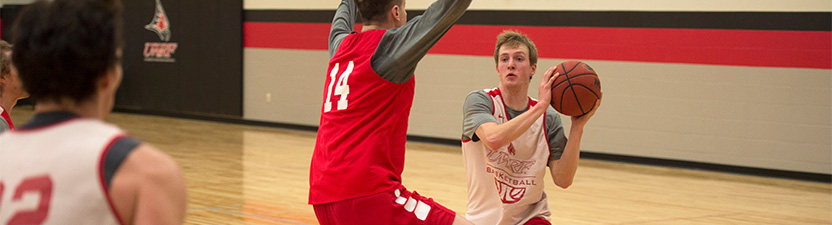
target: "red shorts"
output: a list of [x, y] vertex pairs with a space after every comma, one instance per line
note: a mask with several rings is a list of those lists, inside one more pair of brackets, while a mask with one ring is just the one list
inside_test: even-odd
[[543, 218], [539, 217], [534, 217], [525, 223], [524, 225], [551, 225], [551, 223], [547, 220]]
[[355, 225], [378, 224], [451, 225], [455, 218], [455, 212], [444, 207], [435, 202], [431, 199], [419, 195], [415, 192], [411, 192], [402, 187], [400, 189], [388, 191], [368, 196], [336, 202], [318, 205], [314, 205], [314, 210], [318, 220], [321, 225]]

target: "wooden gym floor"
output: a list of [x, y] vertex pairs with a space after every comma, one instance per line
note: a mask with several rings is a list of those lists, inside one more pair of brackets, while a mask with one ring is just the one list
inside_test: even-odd
[[[547, 174], [546, 190], [553, 215], [552, 224], [632, 224], [637, 225], [688, 224], [832, 224], [832, 184], [630, 164], [582, 159], [574, 184], [567, 190], [556, 188]], [[315, 132], [292, 130], [122, 113], [114, 113], [109, 120], [134, 136], [163, 150], [175, 158], [184, 171], [188, 189], [188, 206], [185, 224], [317, 224], [312, 207], [307, 204], [309, 164], [315, 140]], [[407, 145], [406, 167], [403, 176], [405, 186], [437, 201], [458, 213], [464, 213], [466, 206], [466, 179], [459, 147], [412, 142]], [[15, 123], [21, 125], [31, 117], [31, 107], [24, 106], [14, 109], [11, 115]]]

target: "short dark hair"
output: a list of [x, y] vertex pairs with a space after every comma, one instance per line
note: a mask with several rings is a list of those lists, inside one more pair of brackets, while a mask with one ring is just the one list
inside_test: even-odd
[[379, 22], [383, 21], [386, 17], [386, 12], [390, 9], [395, 5], [399, 5], [401, 8], [402, 0], [354, 0], [365, 25], [371, 22]]
[[82, 101], [92, 96], [96, 90], [95, 83], [122, 60], [116, 52], [123, 46], [121, 34], [122, 14], [122, 7], [119, 0], [38, 0], [23, 9], [15, 22], [12, 33], [15, 45], [12, 58], [17, 69], [24, 88], [35, 101], [59, 101], [65, 97], [77, 101]]

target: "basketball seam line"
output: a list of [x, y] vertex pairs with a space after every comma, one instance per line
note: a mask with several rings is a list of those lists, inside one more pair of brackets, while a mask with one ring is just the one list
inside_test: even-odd
[[[579, 66], [583, 62], [578, 62], [569, 71], [564, 74], [565, 75], [567, 76], [567, 80], [569, 83], [570, 84], [566, 87], [569, 88], [571, 91], [572, 89], [573, 97], [575, 97], [576, 102], [582, 114], [584, 114], [585, 113], [581, 104], [577, 96], [577, 94], [572, 86], [573, 85], [571, 81], [571, 79], [575, 76], [571, 77], [568, 74]], [[561, 98], [561, 108], [563, 108], [562, 103], [563, 95]], [[564, 66], [562, 62], [561, 64], [562, 68]]]
[[[564, 96], [563, 93], [565, 92], [566, 88], [563, 89], [565, 90], [561, 93], [560, 97], [561, 96], [559, 100], [558, 100], [559, 102], [560, 110], [558, 110], [556, 107], [556, 110], [560, 111], [563, 109], [563, 100]], [[561, 82], [561, 83], [569, 81], [568, 76], [566, 72], [564, 74], [567, 78], [566, 80]], [[564, 64], [562, 63], [560, 65], [562, 69], [564, 66]], [[564, 70], [565, 71], [565, 67]]]
[[[597, 78], [597, 74], [595, 73], [582, 73], [584, 74], [579, 74], [571, 77], [571, 78], [575, 78], [583, 76], [591, 75], [595, 75]], [[562, 81], [558, 83], [553, 85], [553, 88], [558, 86], [559, 85], [564, 83], [565, 82], [569, 80], [565, 80], [563, 81]]]
[[592, 90], [592, 89], [587, 86], [583, 84], [576, 84], [572, 86], [580, 86], [585, 88], [595, 96], [597, 100], [599, 98], [598, 94]]

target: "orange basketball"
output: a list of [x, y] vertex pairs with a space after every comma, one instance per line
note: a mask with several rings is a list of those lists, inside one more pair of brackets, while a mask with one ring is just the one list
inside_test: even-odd
[[558, 65], [555, 72], [560, 74], [554, 82], [552, 90], [552, 100], [551, 105], [559, 112], [568, 116], [581, 116], [592, 110], [595, 105], [596, 101], [602, 97], [600, 81], [596, 73], [588, 64], [578, 61], [567, 61]]

